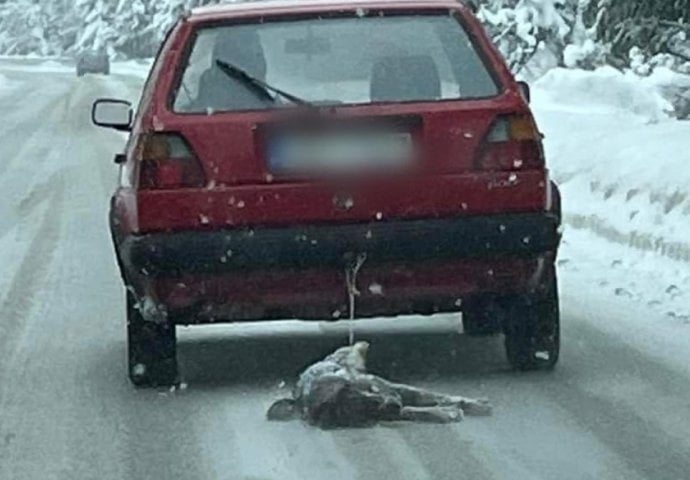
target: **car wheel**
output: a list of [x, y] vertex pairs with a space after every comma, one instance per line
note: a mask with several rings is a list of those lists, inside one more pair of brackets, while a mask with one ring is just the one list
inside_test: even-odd
[[501, 332], [501, 320], [504, 315], [502, 311], [495, 301], [487, 299], [471, 299], [463, 304], [462, 314], [463, 332], [468, 335], [473, 336], [481, 336], [494, 335]]
[[135, 299], [132, 293], [127, 291], [127, 333], [129, 378], [136, 387], [146, 387], [173, 386], [179, 382], [176, 354], [176, 338], [175, 325], [168, 322], [160, 323], [145, 321], [137, 307]]
[[557, 281], [555, 267], [551, 264], [543, 285], [532, 294], [511, 300], [507, 306], [507, 318], [504, 326], [505, 340], [505, 349], [508, 361], [515, 368], [519, 370], [535, 370], [552, 369], [558, 362], [560, 350], [560, 320]]

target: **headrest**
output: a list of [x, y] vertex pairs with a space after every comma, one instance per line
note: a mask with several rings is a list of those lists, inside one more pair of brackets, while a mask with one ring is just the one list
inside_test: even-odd
[[250, 74], [263, 79], [266, 74], [266, 60], [260, 38], [253, 26], [236, 26], [221, 29], [216, 40], [213, 50], [213, 60], [222, 60], [238, 67]]

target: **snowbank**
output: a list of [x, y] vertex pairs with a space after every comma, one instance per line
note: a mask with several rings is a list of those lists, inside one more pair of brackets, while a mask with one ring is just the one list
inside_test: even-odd
[[552, 174], [561, 187], [566, 226], [563, 245], [559, 255], [559, 267], [562, 310], [587, 321], [640, 350], [689, 372], [687, 355], [689, 343], [687, 332], [690, 321], [690, 216], [690, 122], [668, 118], [665, 96], [668, 91], [690, 85], [690, 78], [665, 69], [657, 69], [647, 78], [606, 68], [591, 72], [557, 69], [548, 73], [533, 85], [534, 110], [538, 122], [545, 135], [545, 147]]
[[690, 76], [675, 72], [663, 67], [656, 68], [649, 76], [640, 76], [630, 71], [622, 72], [610, 67], [603, 67], [593, 71], [558, 68], [552, 69], [547, 72], [534, 83], [535, 91], [534, 104], [546, 110], [556, 104], [561, 111], [566, 108], [574, 112], [633, 114], [650, 123], [661, 121], [674, 114], [674, 107], [672, 103], [678, 96], [690, 91]]
[[537, 119], [546, 136], [545, 143], [548, 160], [554, 176], [563, 189], [565, 217], [571, 226], [588, 229], [614, 242], [653, 252], [690, 262], [690, 136], [690, 122], [672, 120], [664, 113], [668, 103], [661, 94], [661, 90], [690, 79], [662, 69], [645, 78], [607, 68], [591, 72], [558, 69], [550, 72], [534, 85], [534, 108]]
[[118, 61], [112, 62], [112, 72], [119, 74], [138, 77], [144, 79], [148, 76], [150, 70], [153, 63], [153, 59], [147, 59], [143, 60], [136, 60]]
[[[75, 74], [76, 71], [73, 59], [26, 57], [0, 57], [1, 65], [2, 70], [10, 72], [13, 71], [37, 73], [58, 73]], [[125, 75], [144, 79], [147, 77], [153, 63], [153, 59], [136, 60], [116, 61], [111, 62], [111, 70], [113, 74]], [[2, 82], [0, 79], [0, 88], [2, 88]]]
[[2, 66], [2, 70], [7, 71], [13, 71], [39, 73], [74, 73], [75, 67], [67, 60], [59, 61], [55, 59], [32, 58], [26, 57], [9, 57], [3, 60]]
[[39, 65], [33, 68], [34, 70], [42, 72], [51, 73], [61, 73], [66, 72], [73, 73], [74, 68], [64, 63], [59, 62], [55, 60], [48, 60], [43, 62]]
[[0, 95], [6, 94], [10, 91], [16, 86], [16, 82], [11, 81], [7, 77], [0, 74]]
[[623, 73], [611, 67], [603, 67], [593, 72], [558, 68], [548, 72], [534, 84], [535, 90], [534, 102], [537, 107], [548, 108], [555, 103], [561, 109], [566, 108], [574, 112], [621, 114], [631, 113], [641, 117], [648, 121], [656, 122], [665, 118], [672, 107], [657, 88], [651, 86], [640, 77], [632, 73]]

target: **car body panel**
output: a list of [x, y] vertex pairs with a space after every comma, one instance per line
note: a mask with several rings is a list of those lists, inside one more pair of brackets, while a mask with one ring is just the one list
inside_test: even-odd
[[[361, 271], [364, 284], [382, 279], [385, 295], [364, 293], [356, 316], [389, 315], [461, 310], [459, 299], [486, 292], [527, 292], [536, 287], [544, 262], [553, 262], [558, 247], [560, 215], [553, 200], [558, 196], [545, 168], [528, 168], [510, 164], [496, 171], [477, 168], [484, 140], [496, 118], [509, 114], [529, 114], [529, 107], [507, 66], [469, 10], [456, 1], [376, 1], [231, 4], [197, 9], [175, 25], [162, 45], [144, 89], [126, 152], [120, 183], [111, 203], [111, 229], [124, 280], [140, 297], [147, 296], [164, 305], [178, 323], [289, 318], [329, 318], [347, 302], [344, 275], [348, 254], [372, 253], [365, 239], [355, 242], [342, 232], [386, 230], [389, 245], [401, 238], [412, 238], [404, 256], [369, 259]], [[173, 113], [170, 96], [178, 81], [188, 44], [196, 28], [221, 22], [285, 19], [307, 15], [351, 13], [359, 9], [404, 12], [451, 10], [470, 34], [501, 89], [494, 98], [452, 101], [347, 105], [314, 111], [300, 108], [193, 115]], [[388, 118], [417, 120], [413, 134], [425, 148], [422, 169], [414, 174], [335, 182], [277, 175], [268, 168], [262, 134], [274, 125], [315, 121], [356, 121]], [[168, 190], [139, 190], [137, 144], [142, 136], [154, 132], [181, 133], [201, 162], [207, 181], [203, 187]], [[222, 268], [233, 264], [229, 257], [255, 247], [203, 240], [219, 236], [238, 237], [277, 229], [287, 233], [277, 247], [260, 235], [253, 239], [259, 252], [264, 247], [270, 260], [272, 247], [294, 256], [295, 262], [249, 264], [238, 271]], [[216, 256], [219, 270], [194, 268], [195, 249], [199, 258], [205, 250]], [[290, 250], [306, 236], [310, 254], [325, 261], [299, 264], [305, 250]], [[456, 228], [438, 229], [434, 226], [443, 221], [472, 226], [475, 242]], [[158, 272], [153, 264], [161, 254], [172, 267]], [[427, 250], [433, 243], [425, 234], [443, 238], [435, 255]], [[536, 235], [535, 225], [548, 225], [540, 242], [530, 243]], [[314, 239], [308, 234], [322, 228], [333, 228], [330, 234]], [[490, 247], [500, 237], [511, 239], [499, 252]], [[470, 251], [449, 247], [454, 241], [474, 246]], [[508, 225], [523, 225], [509, 233]], [[414, 224], [413, 235], [405, 225]], [[536, 220], [524, 223], [525, 215]]]

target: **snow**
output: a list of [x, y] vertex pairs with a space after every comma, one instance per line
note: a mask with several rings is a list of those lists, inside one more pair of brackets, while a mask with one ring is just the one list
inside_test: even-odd
[[559, 262], [561, 302], [563, 311], [577, 311], [587, 316], [593, 324], [647, 354], [690, 374], [690, 268], [687, 263], [664, 258], [654, 253], [636, 251], [613, 243], [589, 231], [567, 228]]
[[9, 90], [11, 86], [11, 82], [6, 77], [1, 74], [0, 75], [0, 95], [4, 92]]
[[7, 72], [20, 72], [43, 73], [74, 73], [75, 67], [69, 64], [69, 60], [49, 59], [40, 59], [36, 58], [31, 60], [21, 61], [25, 59], [20, 57], [18, 58], [12, 58], [13, 62], [6, 62], [2, 64], [2, 69]]
[[153, 63], [153, 59], [136, 60], [116, 61], [111, 63], [112, 72], [117, 74], [128, 75], [145, 79], [148, 75]]
[[690, 193], [690, 150], [688, 146], [688, 122], [672, 120], [663, 113], [664, 100], [659, 93], [660, 87], [669, 82], [669, 73], [662, 71], [646, 79], [602, 68], [595, 72], [556, 70], [549, 73], [534, 85], [533, 104], [536, 118], [544, 132], [547, 157], [553, 176], [562, 189], [566, 219], [572, 225], [598, 232], [612, 242], [690, 261], [690, 201], [688, 197]]
[[571, 112], [594, 113], [632, 113], [649, 122], [657, 122], [666, 117], [665, 112], [671, 110], [671, 106], [656, 89], [650, 88], [635, 75], [631, 73], [625, 74], [611, 67], [602, 67], [593, 72], [559, 68], [551, 70], [535, 83], [533, 102], [538, 107], [547, 108], [554, 103], [558, 110], [567, 107]]
[[[117, 173], [110, 160], [123, 141], [114, 133], [94, 129], [83, 114], [65, 115], [65, 108], [86, 113], [95, 95], [137, 99], [143, 74], [77, 79], [75, 75], [41, 72], [48, 67], [34, 62], [38, 74], [13, 71], [17, 64], [0, 62], [0, 76], [40, 94], [17, 110], [15, 97], [0, 93], [0, 104], [8, 115], [2, 125], [0, 180], [9, 201], [0, 202], [0, 378], [0, 478], [39, 478], [48, 470], [55, 479], [115, 478], [379, 478], [386, 475], [401, 479], [450, 478], [530, 478], [687, 478], [688, 464], [690, 345], [690, 268], [668, 250], [630, 248], [624, 232], [662, 236], [665, 241], [687, 242], [688, 123], [660, 117], [652, 124], [647, 113], [610, 100], [584, 81], [601, 75], [572, 72], [581, 82], [570, 79], [571, 92], [545, 80], [534, 87], [536, 117], [546, 134], [546, 147], [553, 174], [563, 187], [567, 223], [559, 265], [564, 334], [563, 361], [554, 373], [524, 375], [506, 371], [500, 339], [458, 338], [447, 333], [461, 330], [458, 316], [412, 317], [356, 322], [238, 324], [180, 328], [180, 352], [187, 389], [184, 393], [136, 391], [125, 381], [124, 302], [104, 220]], [[401, 380], [456, 394], [482, 393], [498, 405], [494, 418], [447, 427], [406, 425], [400, 428], [323, 432], [295, 424], [268, 424], [264, 409], [277, 395], [274, 387], [347, 337], [351, 324], [358, 338], [373, 338], [378, 361]], [[639, 82], [663, 83], [664, 71]], [[576, 94], [579, 104], [563, 96]]]
[[[75, 74], [74, 60], [61, 58], [41, 59], [35, 58], [29, 59], [21, 57], [5, 57], [6, 62], [3, 62], [2, 69], [7, 72], [19, 72], [59, 74]], [[148, 59], [111, 61], [111, 73], [118, 75], [124, 75], [144, 79], [147, 77], [153, 63], [153, 59]], [[2, 90], [4, 77], [0, 76], [0, 90]]]
[[560, 69], [552, 70], [533, 85], [533, 108], [538, 122], [545, 135], [545, 148], [552, 175], [561, 187], [565, 220], [564, 237], [559, 263], [563, 312], [578, 311], [588, 316], [591, 323], [665, 362], [689, 371], [690, 325], [690, 207], [690, 122], [670, 119], [665, 113], [666, 103], [661, 93], [666, 87], [682, 85], [689, 78], [666, 69], [657, 69], [646, 78], [606, 68], [591, 72]]
[[[24, 257], [29, 246], [31, 237], [37, 233], [39, 217], [35, 215], [31, 219], [36, 223], [28, 223], [29, 227], [21, 228], [18, 226], [11, 227], [4, 222], [0, 223], [0, 263], [3, 267], [3, 273], [0, 277], [0, 305], [7, 301], [7, 296], [14, 279], [21, 264], [17, 260]], [[3, 214], [2, 218], [6, 218]]]

